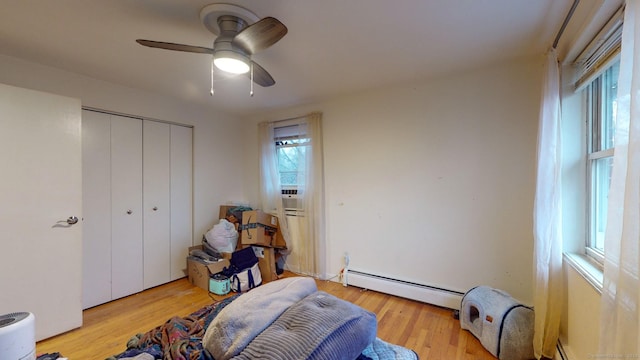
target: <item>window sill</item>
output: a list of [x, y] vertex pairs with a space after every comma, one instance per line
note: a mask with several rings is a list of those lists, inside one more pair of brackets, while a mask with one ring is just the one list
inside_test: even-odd
[[600, 266], [597, 265], [585, 255], [573, 253], [564, 253], [563, 256], [564, 260], [584, 278], [599, 294], [602, 294], [603, 282], [603, 272]]

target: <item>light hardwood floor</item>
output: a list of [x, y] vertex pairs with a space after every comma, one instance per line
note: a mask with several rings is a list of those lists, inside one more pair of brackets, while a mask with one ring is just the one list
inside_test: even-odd
[[[124, 351], [128, 340], [137, 333], [143, 333], [163, 323], [172, 316], [185, 316], [221, 297], [217, 296], [211, 297], [206, 291], [192, 285], [185, 278], [118, 300], [86, 310], [83, 314], [83, 327], [37, 343], [37, 354], [57, 352], [71, 360], [102, 359]], [[344, 287], [339, 283], [316, 280], [319, 289], [356, 304], [377, 314], [378, 324], [378, 337], [388, 342], [413, 349], [422, 360], [474, 360], [495, 359], [469, 332], [460, 329], [459, 321], [453, 318], [451, 310], [376, 292], [353, 287]]]

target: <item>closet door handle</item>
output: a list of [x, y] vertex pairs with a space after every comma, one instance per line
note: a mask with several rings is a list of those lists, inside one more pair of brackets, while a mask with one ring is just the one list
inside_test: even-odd
[[156, 207], [155, 205], [152, 209], [153, 211], [157, 211], [158, 209], [157, 205]]
[[127, 214], [130, 215], [134, 212], [133, 211], [129, 209], [129, 210], [126, 211]]

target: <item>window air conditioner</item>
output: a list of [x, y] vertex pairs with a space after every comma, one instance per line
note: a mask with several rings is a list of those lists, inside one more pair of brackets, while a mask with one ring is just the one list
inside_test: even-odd
[[303, 215], [303, 209], [299, 208], [297, 198], [298, 200], [298, 192], [297, 188], [293, 187], [283, 187], [282, 191], [283, 205], [285, 212], [285, 216], [299, 216]]

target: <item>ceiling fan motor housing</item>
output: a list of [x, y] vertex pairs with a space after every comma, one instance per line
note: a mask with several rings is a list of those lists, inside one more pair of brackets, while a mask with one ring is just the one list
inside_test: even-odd
[[247, 23], [240, 18], [230, 15], [223, 15], [218, 18], [218, 24], [220, 29], [220, 33], [214, 41], [214, 48], [216, 52], [215, 56], [221, 51], [232, 51], [240, 55], [248, 62], [249, 60], [246, 50], [233, 43], [234, 37], [242, 30], [247, 27]]

